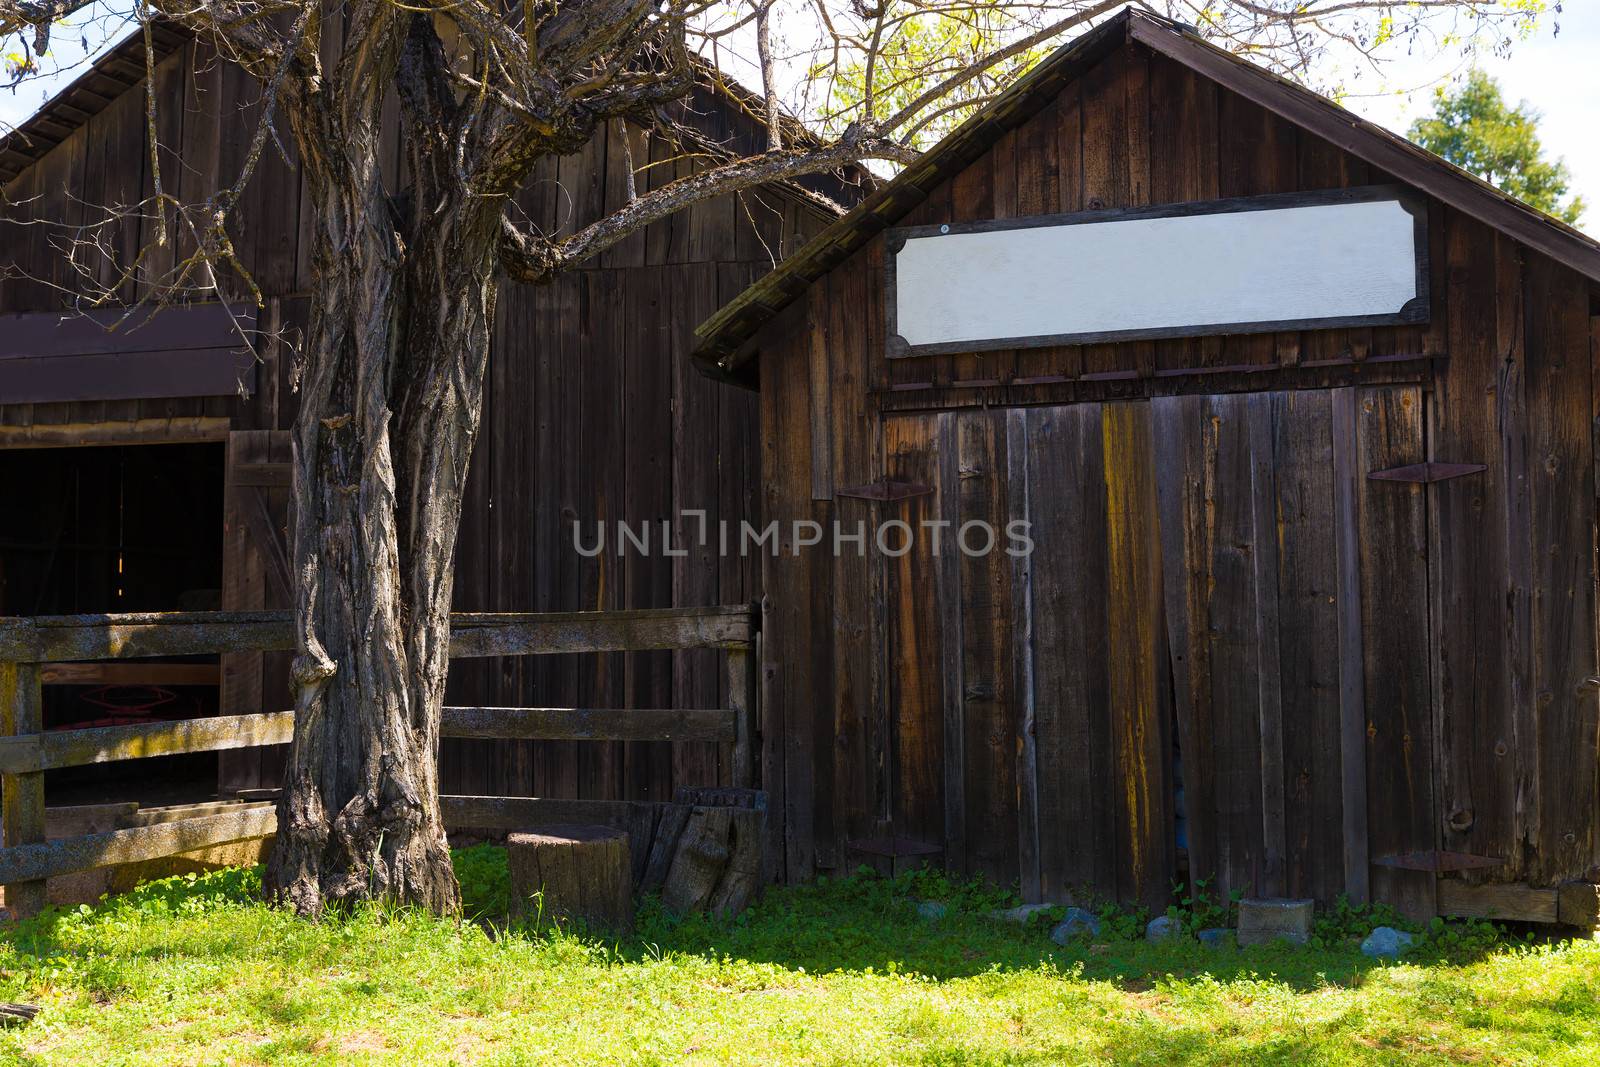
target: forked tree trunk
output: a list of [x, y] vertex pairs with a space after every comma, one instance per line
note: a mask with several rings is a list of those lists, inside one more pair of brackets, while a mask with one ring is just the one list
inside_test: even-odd
[[298, 646], [293, 668], [296, 720], [279, 815], [279, 833], [267, 874], [267, 893], [306, 915], [330, 903], [383, 898], [446, 913], [457, 910], [459, 897], [440, 815], [437, 758], [439, 725], [447, 668], [453, 559], [468, 464], [477, 429], [494, 302], [494, 252], [500, 204], [466, 196], [436, 198], [405, 221], [393, 216], [369, 161], [308, 183], [316, 213], [314, 264], [317, 294], [299, 386], [300, 406], [294, 436], [296, 621]]

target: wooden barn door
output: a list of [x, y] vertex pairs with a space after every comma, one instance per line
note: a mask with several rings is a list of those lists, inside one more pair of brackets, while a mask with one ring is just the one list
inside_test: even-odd
[[[953, 870], [1020, 880], [1026, 898], [1060, 900], [1075, 889], [1164, 908], [1173, 871], [1170, 705], [1161, 614], [1155, 481], [1149, 404], [1133, 402], [997, 412], [975, 411], [892, 417], [885, 426], [886, 477], [902, 497], [882, 513], [916, 530], [911, 552], [885, 561], [892, 816], [895, 833], [914, 840], [944, 842], [944, 863]], [[1033, 552], [1007, 555], [1012, 522], [1028, 522]], [[973, 523], [985, 523], [999, 535], [993, 552], [971, 553], [986, 537]], [[941, 524], [937, 541], [923, 523]]]
[[[885, 560], [886, 698], [890, 741], [887, 772], [893, 833], [909, 841], [943, 842], [947, 867], [1019, 881], [1029, 899], [1064, 900], [1077, 891], [1164, 907], [1181, 837], [1192, 872], [1218, 894], [1377, 897], [1418, 916], [1432, 912], [1433, 878], [1373, 861], [1435, 848], [1428, 626], [1426, 501], [1421, 486], [1368, 475], [1424, 460], [1420, 389], [1397, 387], [1161, 398], [1156, 400], [890, 417], [884, 430], [889, 500], [881, 514], [916, 530], [911, 551]], [[963, 525], [980, 520], [1000, 530], [1020, 519], [1030, 524], [1031, 554], [970, 556], [956, 540]], [[924, 530], [941, 523], [942, 544]]]
[[1365, 899], [1368, 893], [1418, 916], [1433, 913], [1432, 877], [1371, 863], [1379, 858], [1434, 848], [1425, 498], [1420, 485], [1372, 479], [1370, 473], [1425, 460], [1420, 389], [1396, 387], [1162, 398], [1154, 401], [1166, 617], [1170, 637], [1189, 870], [1224, 898], [1233, 893]]
[[[288, 541], [291, 504], [290, 472], [291, 444], [289, 431], [234, 431], [228, 437], [224, 503], [223, 610], [250, 610], [292, 606]], [[283, 710], [290, 706], [288, 683], [290, 652], [234, 653], [222, 656], [221, 715], [232, 715]], [[279, 787], [283, 769], [283, 745], [219, 752], [219, 796], [229, 796], [242, 789]]]

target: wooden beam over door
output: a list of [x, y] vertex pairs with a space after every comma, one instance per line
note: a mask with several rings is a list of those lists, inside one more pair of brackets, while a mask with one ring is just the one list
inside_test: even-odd
[[216, 303], [170, 308], [159, 313], [121, 308], [83, 313], [40, 312], [0, 316], [0, 404], [15, 404], [248, 395], [255, 390], [256, 359], [251, 347], [257, 319], [253, 308]]

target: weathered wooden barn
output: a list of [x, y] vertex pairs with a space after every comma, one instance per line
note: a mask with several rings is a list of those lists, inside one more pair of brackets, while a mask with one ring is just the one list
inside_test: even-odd
[[[1065, 47], [700, 327], [696, 358], [709, 373], [760, 390], [762, 518], [780, 521], [782, 551], [764, 555], [763, 782], [781, 815], [785, 875], [927, 860], [1021, 884], [1028, 899], [1060, 900], [1082, 891], [1163, 906], [1181, 875], [1221, 893], [1377, 898], [1410, 911], [1551, 920], [1600, 875], [1595, 573], [1600, 245], [1319, 97], [1209, 45], [1184, 27], [1126, 11]], [[917, 532], [908, 552], [801, 547], [795, 519], [853, 530], [899, 519]], [[1032, 553], [956, 551], [954, 533], [969, 521], [1030, 523]], [[922, 523], [948, 523], [942, 552]]]
[[[295, 413], [293, 346], [311, 299], [308, 231], [294, 162], [269, 151], [232, 220], [241, 260], [261, 287], [259, 362], [231, 355], [240, 343], [222, 303], [167, 310], [143, 327], [106, 332], [90, 319], [62, 313], [85, 287], [60, 248], [111, 206], [136, 204], [154, 191], [145, 132], [144, 50], [136, 33], [0, 143], [0, 266], [0, 406], [0, 615], [287, 607], [288, 430]], [[686, 358], [693, 326], [834, 216], [798, 185], [711, 201], [649, 228], [553, 285], [504, 289], [460, 544], [455, 603], [460, 611], [551, 611], [747, 602], [755, 595], [751, 561], [698, 551], [686, 557], [582, 555], [572, 549], [572, 522], [667, 520], [691, 511], [738, 520], [751, 512], [757, 465], [755, 400], [695, 375]], [[445, 790], [462, 793], [664, 800], [676, 786], [725, 783], [728, 757], [717, 745], [655, 742], [500, 742], [446, 741]], [[183, 662], [150, 661], [46, 667], [46, 726], [287, 708], [285, 653]], [[718, 707], [726, 677], [713, 652], [478, 660], [457, 666], [449, 700], [491, 706]], [[156, 118], [166, 190], [194, 201], [235, 179], [260, 110], [256, 83], [171, 26], [156, 24]], [[543, 163], [518, 203], [546, 231], [575, 229], [622, 202], [630, 158], [645, 189], [688, 171], [687, 150], [630, 129], [631, 155], [614, 124], [573, 156]], [[121, 800], [134, 784], [144, 800], [277, 785], [281, 753], [256, 749], [52, 773], [51, 800]], [[763, 134], [734, 92], [702, 91], [681, 113], [708, 143], [746, 152]], [[86, 264], [104, 284], [154, 235], [154, 219], [131, 216], [108, 237], [108, 255]], [[238, 278], [223, 279], [235, 314], [256, 317]], [[395, 115], [389, 126], [395, 187], [404, 183]], [[812, 187], [849, 201], [852, 187], [821, 178]], [[145, 294], [144, 272], [120, 294], [129, 304]]]

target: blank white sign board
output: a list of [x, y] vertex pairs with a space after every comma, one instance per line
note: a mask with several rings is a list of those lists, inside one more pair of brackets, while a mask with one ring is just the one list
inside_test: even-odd
[[974, 349], [1138, 337], [1266, 331], [1292, 323], [1314, 327], [1417, 320], [1424, 272], [1419, 269], [1420, 228], [1412, 211], [1395, 198], [1244, 209], [1234, 200], [1227, 209], [1209, 212], [1192, 205], [1184, 214], [1085, 221], [1086, 216], [1066, 216], [1061, 224], [1044, 220], [910, 231], [893, 258], [892, 321], [895, 354], [916, 354], [915, 348]]

